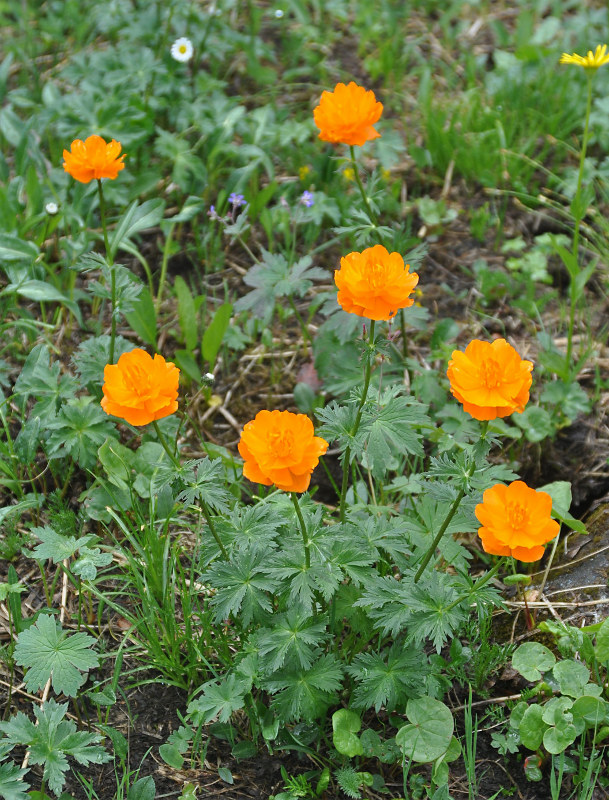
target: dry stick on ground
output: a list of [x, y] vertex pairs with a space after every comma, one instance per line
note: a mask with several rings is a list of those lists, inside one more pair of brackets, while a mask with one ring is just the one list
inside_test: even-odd
[[[60, 622], [62, 626], [65, 620], [68, 585], [68, 579], [67, 572], [69, 561], [69, 559], [64, 559], [63, 564], [62, 591], [60, 609]], [[40, 702], [42, 707], [48, 698], [51, 686], [52, 678], [51, 674], [44, 688]], [[30, 749], [28, 748], [22, 763], [21, 769], [24, 769], [28, 766], [30, 754]], [[39, 723], [38, 719], [36, 721], [36, 727]]]

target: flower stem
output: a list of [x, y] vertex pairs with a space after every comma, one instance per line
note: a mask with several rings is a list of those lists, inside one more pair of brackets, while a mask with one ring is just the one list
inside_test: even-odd
[[414, 583], [418, 582], [435, 551], [456, 511], [457, 511], [462, 500], [465, 494], [465, 489], [461, 489], [454, 501], [438, 532], [419, 567], [414, 579]]
[[[586, 154], [589, 136], [589, 124], [592, 101], [592, 87], [593, 75], [586, 70], [587, 84], [587, 95], [584, 130], [580, 158], [576, 192], [573, 204], [576, 210], [572, 250], [573, 257], [577, 261], [581, 223], [586, 211], [580, 209], [582, 185]], [[565, 371], [570, 377], [574, 326], [577, 302], [578, 289], [575, 275], [571, 275], [569, 290], [570, 302]]]
[[180, 462], [176, 455], [175, 446], [173, 450], [170, 448], [168, 443], [161, 431], [156, 420], [152, 420], [152, 424], [158, 437], [159, 441], [174, 464], [178, 469], [182, 468]]
[[[521, 594], [524, 603], [525, 609], [524, 613], [526, 626], [529, 631], [533, 629], [534, 625], [534, 621], [530, 611], [528, 605], [525, 589], [518, 582], [517, 587], [518, 594]], [[513, 574], [517, 575], [516, 563], [516, 559], [511, 555], [511, 565]]]
[[305, 522], [299, 504], [298, 498], [295, 492], [290, 493], [294, 505], [299, 522], [303, 540], [305, 556], [305, 564], [307, 571], [310, 567], [310, 542], [309, 540]]
[[[372, 364], [370, 358], [367, 358], [364, 376], [364, 385], [356, 417], [351, 435], [355, 436], [359, 428], [368, 391], [370, 381]], [[345, 451], [344, 456], [342, 481], [340, 501], [340, 521], [344, 523], [345, 515], [345, 508], [350, 460], [351, 448], [348, 446]], [[375, 331], [375, 320], [371, 320], [369, 339], [370, 348], [374, 345]]]
[[155, 305], [156, 312], [158, 313], [161, 305], [164, 286], [166, 278], [170, 248], [175, 225], [171, 225], [164, 245], [161, 266], [161, 272]]
[[[202, 498], [199, 498], [202, 510], [211, 532], [224, 558], [228, 560], [229, 556], [217, 532], [207, 504]], [[180, 462], [175, 453], [171, 449], [166, 439], [162, 433], [156, 420], [153, 420], [152, 423], [159, 441], [175, 466], [179, 469], [181, 468]]]
[[492, 568], [492, 569], [478, 580], [474, 584], [467, 594], [460, 597], [443, 609], [443, 613], [446, 613], [459, 604], [466, 600], [470, 595], [492, 579], [497, 573], [501, 565], [501, 561], [498, 561]]
[[377, 224], [376, 217], [372, 210], [362, 183], [355, 157], [354, 145], [350, 145], [350, 156], [355, 178], [357, 184], [365, 207], [369, 217], [375, 227]]
[[113, 261], [113, 256], [110, 249], [107, 230], [105, 207], [105, 203], [101, 179], [97, 179], [98, 192], [99, 196], [100, 212], [106, 255], [106, 260], [110, 270], [111, 282], [111, 335], [109, 353], [109, 363], [114, 364], [116, 329], [115, 307], [116, 303], [116, 275]]

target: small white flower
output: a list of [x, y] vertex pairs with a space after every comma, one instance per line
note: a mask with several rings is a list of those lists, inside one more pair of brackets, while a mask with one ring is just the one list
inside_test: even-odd
[[57, 203], [51, 201], [51, 202], [46, 203], [45, 208], [46, 213], [52, 216], [58, 213], [58, 207]]
[[171, 55], [176, 61], [183, 62], [187, 62], [192, 58], [193, 52], [193, 46], [191, 41], [185, 37], [181, 37], [174, 41], [171, 47]]
[[284, 15], [284, 11], [281, 9], [276, 9], [274, 13], [275, 17], [279, 19], [283, 17]]

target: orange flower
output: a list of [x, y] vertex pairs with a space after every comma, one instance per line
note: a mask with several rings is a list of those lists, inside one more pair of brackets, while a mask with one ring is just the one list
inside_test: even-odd
[[323, 438], [315, 436], [312, 422], [306, 415], [293, 413], [288, 411], [273, 411], [263, 410], [258, 413], [255, 418], [244, 426], [238, 448], [244, 460], [243, 475], [251, 481], [265, 485], [275, 484], [281, 490], [292, 492], [305, 492], [309, 486], [311, 475], [318, 463], [319, 457], [327, 451], [328, 444]]
[[447, 371], [452, 393], [463, 405], [464, 410], [477, 420], [490, 420], [511, 415], [515, 411], [521, 413], [529, 399], [529, 392], [532, 382], [533, 362], [522, 360], [515, 349], [503, 339], [498, 339], [490, 343], [479, 340], [472, 340], [464, 352], [454, 350]]
[[141, 426], [172, 414], [178, 409], [178, 394], [179, 370], [172, 362], [166, 362], [162, 355], [156, 354], [153, 359], [144, 349], [135, 349], [121, 355], [116, 365], [108, 364], [104, 369], [103, 397], [100, 405], [108, 414], [122, 418], [132, 425]]
[[388, 320], [395, 316], [397, 310], [411, 306], [414, 301], [409, 296], [419, 281], [418, 274], [409, 272], [409, 265], [404, 266], [403, 256], [396, 252], [389, 253], [383, 245], [376, 245], [360, 253], [353, 252], [342, 258], [340, 269], [335, 271], [335, 282], [339, 290], [337, 296], [338, 302], [345, 311], [374, 320]]
[[373, 91], [368, 91], [352, 81], [347, 85], [338, 82], [333, 92], [323, 91], [319, 104], [314, 110], [314, 119], [316, 126], [320, 129], [319, 138], [324, 141], [352, 145], [363, 145], [366, 141], [374, 139], [381, 135], [372, 127], [380, 118], [383, 108], [382, 104], [376, 101]]
[[484, 549], [488, 554], [512, 556], [522, 562], [531, 562], [539, 560], [545, 551], [543, 545], [555, 538], [559, 531], [559, 523], [551, 519], [552, 501], [551, 496], [545, 492], [534, 490], [521, 481], [516, 481], [507, 486], [498, 484], [486, 490], [483, 495], [483, 502], [475, 507], [475, 513], [482, 526], [478, 532]]
[[121, 149], [121, 144], [113, 139], [109, 144], [101, 137], [97, 135], [91, 135], [84, 141], [77, 139], [72, 142], [70, 151], [64, 149], [63, 154], [64, 160], [63, 167], [73, 178], [83, 183], [88, 183], [94, 179], [108, 178], [115, 179], [124, 166], [123, 161], [125, 154], [119, 157]]

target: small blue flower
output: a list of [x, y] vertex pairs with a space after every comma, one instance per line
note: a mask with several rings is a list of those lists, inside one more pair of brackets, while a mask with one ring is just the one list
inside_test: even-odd
[[312, 192], [308, 191], [304, 191], [299, 199], [299, 202], [308, 208], [312, 207], [314, 204], [314, 197]]
[[234, 192], [229, 195], [228, 201], [233, 207], [237, 208], [246, 205], [245, 196]]
[[207, 213], [210, 219], [215, 220], [219, 220], [220, 218], [216, 211], [215, 206], [216, 205], [211, 205]]

